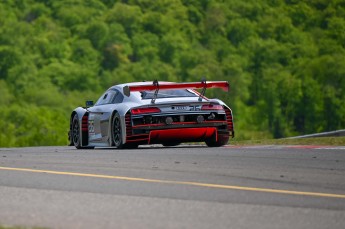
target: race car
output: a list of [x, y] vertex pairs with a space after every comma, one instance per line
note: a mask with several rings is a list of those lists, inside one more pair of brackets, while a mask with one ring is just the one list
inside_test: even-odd
[[[70, 144], [78, 149], [100, 147], [132, 148], [136, 148], [140, 145], [155, 144], [161, 144], [165, 146], [175, 146], [187, 142], [204, 142], [210, 147], [219, 147], [228, 143], [230, 136], [234, 137], [233, 118], [232, 111], [225, 103], [218, 99], [209, 99], [204, 96], [207, 88], [220, 88], [227, 92], [229, 88], [228, 81], [205, 81], [188, 83], [160, 82], [156, 80], [152, 82], [139, 82], [115, 85], [109, 88], [98, 100], [94, 105], [92, 101], [86, 101], [86, 107], [77, 107], [70, 115], [70, 128], [68, 135]], [[201, 88], [201, 92], [195, 90]]]

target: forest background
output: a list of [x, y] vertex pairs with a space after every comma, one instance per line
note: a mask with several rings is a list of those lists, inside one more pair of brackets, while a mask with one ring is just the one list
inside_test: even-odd
[[69, 127], [69, 115], [75, 107], [84, 105], [85, 100], [97, 100], [101, 93], [114, 84], [154, 79], [180, 82], [200, 81], [204, 77], [208, 80], [228, 80], [231, 88], [228, 94], [220, 90], [208, 90], [206, 96], [222, 98], [233, 110], [235, 119], [236, 139], [276, 138], [341, 129], [345, 127], [345, 0], [148, 0], [0, 0], [0, 147], [48, 145], [67, 145], [67, 134]]

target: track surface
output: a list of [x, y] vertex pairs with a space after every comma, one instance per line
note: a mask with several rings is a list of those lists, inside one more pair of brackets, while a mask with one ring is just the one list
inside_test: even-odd
[[51, 228], [314, 228], [344, 228], [345, 222], [345, 147], [291, 147], [287, 146], [235, 147], [210, 148], [202, 146], [187, 146], [166, 148], [157, 146], [140, 148], [135, 150], [102, 149], [86, 150], [77, 150], [72, 147], [50, 147], [6, 148], [0, 149], [0, 224], [7, 225], [37, 226]]

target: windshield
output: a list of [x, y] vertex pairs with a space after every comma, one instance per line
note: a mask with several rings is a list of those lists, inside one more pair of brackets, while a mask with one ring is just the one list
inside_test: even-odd
[[[166, 98], [183, 97], [198, 97], [197, 95], [192, 92], [188, 90], [160, 90], [157, 95], [157, 98]], [[142, 91], [141, 94], [142, 99], [152, 99], [154, 94], [154, 92], [152, 91]]]

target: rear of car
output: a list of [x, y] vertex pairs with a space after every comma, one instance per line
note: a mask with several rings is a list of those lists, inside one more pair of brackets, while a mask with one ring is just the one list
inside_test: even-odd
[[[230, 136], [234, 137], [233, 117], [231, 109], [223, 102], [217, 99], [209, 99], [204, 96], [206, 88], [221, 88], [228, 92], [229, 86], [227, 81], [207, 81], [188, 83], [155, 82], [141, 82], [116, 85], [108, 89], [99, 99], [95, 105], [90, 104], [85, 107], [79, 107], [73, 110], [70, 117], [70, 130], [68, 134], [70, 144], [79, 149], [83, 148], [106, 147], [113, 146], [117, 148], [135, 148], [139, 145], [152, 144], [162, 144], [166, 146], [173, 146], [185, 142], [204, 142], [211, 147], [218, 147], [227, 144]], [[194, 89], [202, 89], [201, 94]]]
[[201, 94], [196, 91], [189, 89], [170, 89], [156, 91], [156, 92], [144, 90], [139, 91], [135, 95], [144, 105], [133, 107], [125, 114], [126, 143], [139, 145], [142, 144], [162, 144], [166, 146], [170, 146], [177, 145], [183, 142], [206, 142], [207, 146], [216, 147], [227, 144], [230, 136], [234, 137], [232, 110], [220, 100], [209, 100]]

